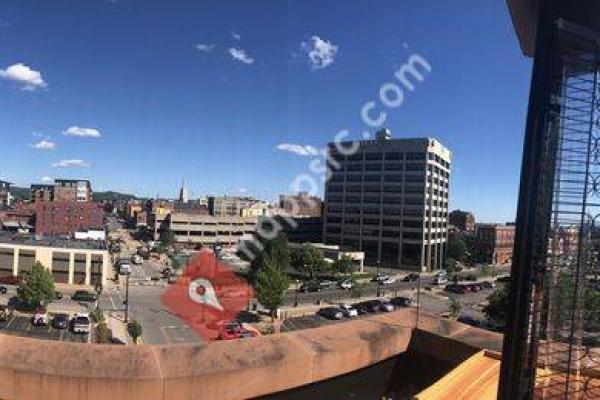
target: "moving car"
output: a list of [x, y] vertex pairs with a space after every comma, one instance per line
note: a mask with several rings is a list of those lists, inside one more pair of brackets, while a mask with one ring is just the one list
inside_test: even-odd
[[359, 315], [357, 310], [353, 307], [350, 305], [344, 304], [340, 304], [338, 307], [341, 312], [342, 312], [343, 316], [349, 318], [353, 317], [357, 317]]
[[90, 332], [90, 328], [91, 324], [90, 322], [90, 318], [88, 314], [85, 314], [81, 313], [83, 314], [78, 314], [74, 317], [73, 322], [73, 331], [74, 333], [78, 333], [89, 334]]
[[71, 297], [71, 299], [76, 301], [93, 302], [97, 300], [97, 295], [94, 293], [84, 290], [77, 290]]
[[335, 320], [341, 320], [344, 316], [342, 311], [339, 308], [335, 307], [324, 307], [326, 308], [322, 308], [316, 313], [319, 315], [328, 319]]
[[394, 306], [399, 307], [407, 307], [411, 305], [411, 299], [407, 297], [399, 296], [391, 299], [390, 300], [390, 301]]
[[52, 322], [52, 326], [56, 329], [67, 329], [70, 321], [70, 318], [68, 314], [60, 313], [62, 314], [56, 314], [53, 319]]
[[321, 285], [317, 282], [306, 282], [300, 286], [299, 291], [304, 293], [313, 292], [319, 292], [321, 289]]

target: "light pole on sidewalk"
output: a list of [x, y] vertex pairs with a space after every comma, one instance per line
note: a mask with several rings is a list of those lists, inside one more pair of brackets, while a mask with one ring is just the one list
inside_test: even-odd
[[126, 291], [124, 303], [125, 307], [125, 323], [127, 324], [129, 321], [129, 282], [130, 272], [126, 274]]

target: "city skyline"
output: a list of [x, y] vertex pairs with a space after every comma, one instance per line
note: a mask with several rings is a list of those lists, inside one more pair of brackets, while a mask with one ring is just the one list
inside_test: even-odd
[[[423, 5], [416, 2], [382, 2], [379, 7], [369, 7], [367, 2], [354, 2], [344, 9], [316, 2], [272, 3], [261, 8], [233, 1], [230, 7], [189, 3], [170, 6], [156, 2], [145, 3], [143, 10], [135, 1], [98, 1], [82, 3], [60, 2], [49, 4], [8, 1], [0, 17], [0, 97], [5, 105], [0, 112], [0, 136], [5, 139], [5, 156], [0, 177], [21, 186], [43, 182], [45, 178], [90, 178], [98, 190], [115, 190], [147, 197], [176, 197], [182, 177], [187, 179], [191, 199], [210, 194], [250, 195], [274, 201], [280, 193], [290, 193], [289, 184], [295, 177], [308, 171], [310, 162], [341, 129], [349, 129], [351, 139], [360, 139], [365, 128], [360, 119], [360, 106], [372, 99], [409, 55], [417, 52], [428, 59], [433, 70], [414, 92], [407, 94], [403, 107], [390, 111], [386, 125], [395, 137], [435, 137], [453, 152], [453, 177], [450, 187], [450, 208], [472, 210], [480, 221], [512, 221], [515, 213], [530, 61], [521, 58], [507, 11], [502, 4]], [[476, 34], [484, 24], [490, 35], [486, 44]], [[444, 18], [450, 11], [464, 19], [464, 24]], [[269, 29], [264, 29], [264, 17], [273, 22]], [[399, 14], [408, 24], [397, 24]], [[229, 24], [220, 23], [227, 12]], [[317, 194], [324, 195], [322, 183]]]

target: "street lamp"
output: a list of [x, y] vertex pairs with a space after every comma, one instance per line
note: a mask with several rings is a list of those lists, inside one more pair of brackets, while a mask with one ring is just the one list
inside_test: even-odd
[[381, 283], [379, 279], [379, 271], [381, 262], [379, 258], [378, 259], [376, 263], [376, 267], [377, 283], [377, 297], [380, 297], [380, 291]]

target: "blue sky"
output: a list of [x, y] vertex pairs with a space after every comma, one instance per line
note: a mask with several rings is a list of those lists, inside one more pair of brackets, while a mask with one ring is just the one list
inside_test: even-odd
[[510, 221], [515, 213], [531, 61], [522, 56], [504, 2], [489, 1], [305, 0], [225, 1], [107, 0], [65, 1], [3, 0], [0, 9], [0, 135], [2, 142], [0, 177], [22, 185], [58, 177], [88, 177], [96, 189], [129, 191], [141, 195], [175, 196], [183, 178], [187, 178], [193, 195], [246, 193], [268, 199], [289, 191], [289, 184], [298, 174], [309, 173], [310, 158], [277, 148], [283, 143], [322, 147], [342, 128], [358, 139], [366, 128], [359, 114], [365, 101], [377, 99], [380, 86], [394, 80], [393, 73], [412, 54], [420, 54], [432, 65], [431, 73], [409, 94], [400, 108], [389, 110], [387, 124], [395, 137], [435, 136], [454, 152], [450, 207], [473, 210], [481, 221]]

